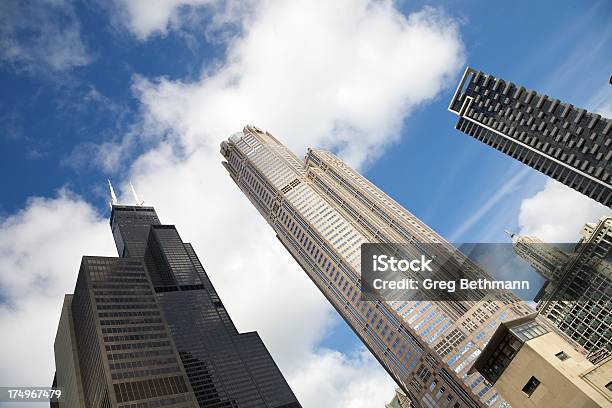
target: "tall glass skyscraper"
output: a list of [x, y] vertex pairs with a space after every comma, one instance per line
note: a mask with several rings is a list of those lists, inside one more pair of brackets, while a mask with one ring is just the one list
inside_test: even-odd
[[448, 109], [460, 117], [455, 128], [516, 159], [607, 206], [612, 207], [612, 120], [549, 97], [468, 67], [461, 80]]
[[120, 258], [83, 256], [74, 295], [66, 295], [55, 343], [56, 374], [54, 384], [65, 392], [59, 407], [123, 407], [128, 408], [167, 407], [242, 407], [297, 408], [301, 406], [256, 332], [239, 334], [191, 245], [183, 242], [174, 226], [161, 224], [153, 207], [113, 205], [110, 224]]
[[571, 253], [567, 254], [552, 245], [543, 244], [537, 237], [512, 235], [515, 252], [529, 263], [540, 274], [551, 281], [539, 301], [537, 309], [564, 333], [587, 350], [591, 361], [596, 363], [612, 354], [612, 285], [612, 215], [601, 218], [597, 223], [587, 223], [582, 230], [582, 237]]
[[458, 258], [464, 267], [481, 276], [489, 276], [459, 253], [439, 235], [345, 163], [327, 151], [310, 149], [303, 162], [270, 134], [251, 125], [221, 144], [221, 152], [227, 161], [223, 163], [232, 178], [272, 227], [280, 241], [411, 400], [414, 407], [498, 407], [506, 405], [498, 393], [484, 382], [480, 373], [468, 374], [469, 368], [501, 321], [535, 312], [511, 293], [503, 292], [491, 295], [484, 301], [464, 299], [449, 301], [430, 301], [424, 298], [407, 301], [362, 301], [360, 297], [360, 246], [365, 243], [405, 243], [417, 252], [427, 250], [428, 244], [437, 243]]

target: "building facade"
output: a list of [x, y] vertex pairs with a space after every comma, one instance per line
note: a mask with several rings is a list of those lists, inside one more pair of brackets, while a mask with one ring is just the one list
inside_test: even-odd
[[460, 117], [455, 128], [514, 158], [607, 206], [612, 206], [612, 120], [549, 97], [468, 67], [465, 72], [449, 105], [449, 110]]
[[557, 281], [561, 278], [562, 270], [570, 260], [570, 256], [553, 244], [547, 244], [538, 238], [533, 236], [521, 235], [511, 233], [510, 236], [513, 242], [513, 248], [514, 252], [529, 263], [533, 267], [535, 271], [548, 281]]
[[473, 369], [481, 372], [489, 383], [493, 384], [514, 408], [564, 407], [587, 408], [612, 407], [612, 356], [596, 364], [587, 360], [584, 350], [569, 339], [546, 319], [539, 316], [528, 316], [505, 322], [500, 325], [483, 351], [474, 364]]
[[[82, 386], [82, 379], [80, 371], [79, 358], [76, 346], [76, 338], [73, 319], [72, 318], [72, 301], [73, 295], [65, 295], [59, 324], [54, 344], [54, 351], [56, 371], [56, 377], [54, 380], [54, 388], [58, 383], [62, 385], [62, 406], [71, 407], [83, 407], [85, 404]], [[59, 407], [59, 402], [54, 405]]]
[[256, 332], [239, 334], [191, 245], [183, 242], [174, 226], [161, 224], [153, 207], [112, 205], [110, 225], [120, 257], [83, 257], [74, 294], [66, 296], [55, 343], [56, 365], [55, 384], [66, 392], [66, 398], [59, 402], [59, 407], [116, 407], [143, 408], [164, 406], [173, 407], [242, 407], [297, 408], [301, 406]]
[[597, 223], [589, 223], [584, 226], [580, 240], [571, 254], [565, 254], [565, 262], [559, 249], [553, 249], [552, 245], [542, 244], [542, 241], [535, 237], [512, 235], [515, 252], [545, 277], [549, 277], [551, 281], [538, 303], [538, 311], [550, 320], [563, 332], [583, 347], [590, 353], [589, 359], [596, 362], [612, 354], [612, 302], [610, 298], [612, 287], [612, 217], [602, 217]]
[[[510, 293], [502, 293], [486, 301], [429, 301], [423, 298], [410, 301], [362, 301], [360, 297], [360, 248], [362, 243], [406, 243], [418, 253], [422, 243], [438, 243], [452, 253], [455, 249], [440, 236], [354, 170], [328, 151], [309, 149], [306, 159], [302, 161], [270, 134], [250, 125], [221, 145], [221, 152], [226, 160], [223, 164], [235, 182], [273, 228], [278, 238], [321, 291], [406, 394], [414, 407], [498, 407], [507, 405], [494, 389], [485, 384], [478, 373], [468, 374], [469, 368], [500, 321], [534, 312]], [[464, 257], [458, 260], [475, 275], [489, 276]]]
[[401, 388], [395, 388], [395, 394], [392, 399], [388, 404], [385, 404], [385, 408], [410, 408], [411, 406], [410, 400]]

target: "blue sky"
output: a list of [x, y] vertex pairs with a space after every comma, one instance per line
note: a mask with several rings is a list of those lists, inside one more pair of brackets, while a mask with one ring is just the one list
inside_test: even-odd
[[[169, 23], [149, 32], [127, 21], [126, 12], [119, 13], [120, 4], [86, 1], [55, 6], [31, 6], [41, 10], [27, 14], [17, 1], [0, 6], [0, 73], [0, 147], [4, 157], [0, 164], [0, 218], [5, 221], [27, 207], [30, 197], [56, 198], [58, 189], [67, 188], [103, 215], [107, 215], [106, 177], [124, 182], [126, 173], [136, 174], [134, 163], [143, 154], [159, 146], [159, 136], [181, 132], [146, 120], [164, 82], [190, 93], [189, 86], [228, 61], [228, 52], [246, 27], [232, 20], [218, 27], [215, 22], [220, 8], [185, 6], [174, 13]], [[445, 237], [456, 242], [508, 242], [503, 230], [537, 231], [540, 226], [521, 223], [521, 204], [548, 188], [546, 177], [454, 129], [457, 118], [446, 109], [464, 65], [452, 70], [451, 79], [435, 96], [418, 101], [401, 118], [400, 137], [381, 153], [360, 164], [368, 178]], [[580, 106], [603, 112], [612, 109], [611, 87], [608, 83], [612, 65], [612, 2], [604, 1], [520, 1], [508, 2], [466, 1], [398, 1], [391, 6], [405, 16], [431, 6], [456, 23], [463, 50], [463, 61], [473, 67]], [[348, 352], [358, 347], [358, 340], [336, 316], [328, 333], [320, 338], [316, 347]], [[571, 191], [565, 193], [580, 204], [553, 202], [576, 216], [570, 229], [577, 238], [577, 226], [602, 212]], [[58, 62], [44, 49], [46, 36], [59, 35], [73, 54]], [[125, 141], [120, 158], [110, 167], [99, 164], [100, 146], [116, 147]], [[180, 228], [184, 227], [170, 214], [163, 214]], [[159, 134], [155, 137], [140, 137], [148, 131]], [[199, 250], [206, 265], [206, 248]], [[525, 214], [523, 221], [539, 217]], [[218, 134], [219, 142], [229, 134]], [[235, 131], [245, 124], [237, 121]], [[266, 130], [267, 123], [255, 123]], [[566, 233], [557, 239], [569, 239]]]
[[[593, 96], [603, 88], [610, 87], [607, 83], [612, 59], [612, 28], [609, 24], [612, 8], [609, 2], [592, 3], [566, 1], [552, 4], [545, 2], [504, 2], [494, 5], [484, 2], [467, 2], [461, 7], [453, 7], [448, 10], [464, 22], [461, 31], [467, 50], [467, 62], [470, 66], [580, 106], [587, 106]], [[424, 107], [411, 117], [406, 126], [411, 134], [368, 170], [368, 177], [445, 236], [452, 236], [458, 227], [517, 172], [525, 166], [495, 150], [454, 130], [455, 116], [445, 111], [454, 89], [441, 94], [435, 102]], [[513, 194], [509, 194], [488, 212], [486, 217], [456, 239], [466, 241], [503, 240], [503, 228], [516, 229], [518, 206], [523, 198], [531, 196], [544, 185], [546, 177], [530, 170]], [[406, 187], [415, 185], [420, 194], [411, 194]], [[440, 197], [434, 201], [429, 197]]]
[[[30, 72], [19, 63], [3, 61], [0, 67], [0, 87], [4, 90], [0, 105], [0, 143], [5, 159], [1, 164], [0, 181], [5, 188], [0, 209], [6, 215], [21, 209], [29, 196], [49, 196], [66, 183], [101, 209], [105, 206], [97, 187], [106, 176], [96, 169], [72, 167], [65, 162], [75, 146], [81, 143], [99, 143], [117, 138], [128, 129], [138, 112], [138, 100], [134, 98], [131, 87], [133, 75], [188, 80], [223, 56], [224, 48], [199, 37], [200, 29], [192, 27], [144, 42], [137, 41], [113, 25], [107, 10], [94, 3], [76, 3], [76, 17], [81, 21], [83, 41], [92, 56], [92, 63], [61, 73], [39, 71]], [[612, 8], [609, 2], [507, 2], [492, 6], [486, 2], [468, 1], [458, 6], [456, 2], [398, 2], [404, 14], [428, 5], [439, 6], [461, 23], [460, 31], [467, 50], [467, 64], [580, 106], [587, 106], [596, 93], [607, 86], [612, 52], [612, 29], [608, 23]], [[448, 89], [423, 106], [405, 122], [404, 133], [410, 134], [367, 168], [366, 176], [447, 237], [513, 173], [522, 168], [520, 164], [454, 130], [456, 117], [445, 110], [454, 89]], [[490, 214], [515, 213], [521, 198], [531, 195], [545, 183], [545, 177], [530, 171], [513, 196], [507, 197], [490, 210]], [[458, 238], [464, 240], [501, 239], [502, 231], [493, 232], [482, 221]], [[510, 215], [505, 223], [509, 227], [517, 227]], [[18, 33], [19, 38], [29, 35], [27, 31]]]

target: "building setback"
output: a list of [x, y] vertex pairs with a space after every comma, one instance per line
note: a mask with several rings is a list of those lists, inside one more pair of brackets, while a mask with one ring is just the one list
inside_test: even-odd
[[53, 383], [64, 391], [65, 397], [55, 407], [108, 407], [143, 408], [164, 406], [173, 407], [248, 407], [297, 408], [301, 406], [256, 332], [239, 334], [190, 244], [183, 242], [174, 226], [161, 224], [153, 207], [113, 205], [110, 224], [120, 258], [83, 256], [74, 295], [66, 295], [55, 343], [56, 374]]
[[458, 115], [457, 129], [553, 178], [608, 207], [612, 207], [612, 120], [549, 97], [468, 67], [465, 72], [449, 105], [449, 110]]
[[[273, 228], [280, 241], [401, 388], [415, 407], [507, 407], [506, 403], [495, 390], [487, 384], [479, 373], [468, 374], [468, 370], [500, 322], [533, 313], [532, 309], [509, 292], [499, 292], [481, 301], [454, 298], [449, 301], [429, 301], [422, 297], [409, 301], [362, 301], [360, 297], [360, 248], [363, 243], [403, 242], [417, 253], [423, 250], [421, 243], [438, 243], [442, 251], [455, 254], [448, 262], [457, 262], [465, 273], [474, 277], [491, 278], [488, 274], [459, 253], [439, 235], [334, 155], [322, 150], [309, 149], [305, 161], [301, 160], [271, 135], [253, 126], [248, 126], [221, 144], [221, 152], [226, 160], [223, 164], [235, 182]], [[434, 254], [425, 254], [428, 259]]]

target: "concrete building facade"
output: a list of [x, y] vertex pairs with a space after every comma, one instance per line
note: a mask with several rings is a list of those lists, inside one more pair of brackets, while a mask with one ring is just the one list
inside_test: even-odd
[[411, 406], [410, 400], [403, 390], [400, 388], [395, 388], [395, 394], [392, 399], [388, 404], [385, 404], [385, 408], [410, 408]]
[[497, 330], [473, 366], [473, 370], [479, 370], [484, 376], [486, 381], [495, 386], [511, 405], [516, 408], [562, 407], [587, 408], [608, 407], [612, 406], [612, 356], [595, 365], [586, 358], [585, 350], [574, 343], [543, 318], [534, 316], [503, 322]]
[[570, 256], [554, 245], [545, 243], [537, 237], [524, 235], [510, 234], [513, 244], [514, 252], [529, 263], [533, 267], [535, 271], [548, 281], [556, 281], [561, 280], [562, 268], [566, 266], [570, 259]]
[[[226, 160], [223, 164], [231, 177], [272, 227], [280, 241], [406, 394], [414, 407], [502, 407], [507, 405], [494, 389], [484, 384], [480, 375], [466, 373], [501, 320], [534, 312], [510, 293], [504, 293], [487, 301], [430, 301], [423, 299], [408, 301], [361, 301], [360, 296], [360, 248], [363, 243], [404, 242], [418, 253], [421, 243], [438, 243], [449, 251], [456, 250], [424, 223], [331, 153], [310, 148], [303, 162], [273, 136], [253, 126], [248, 126], [221, 144], [221, 152]], [[462, 257], [463, 265], [474, 275], [489, 276], [468, 260]]]

